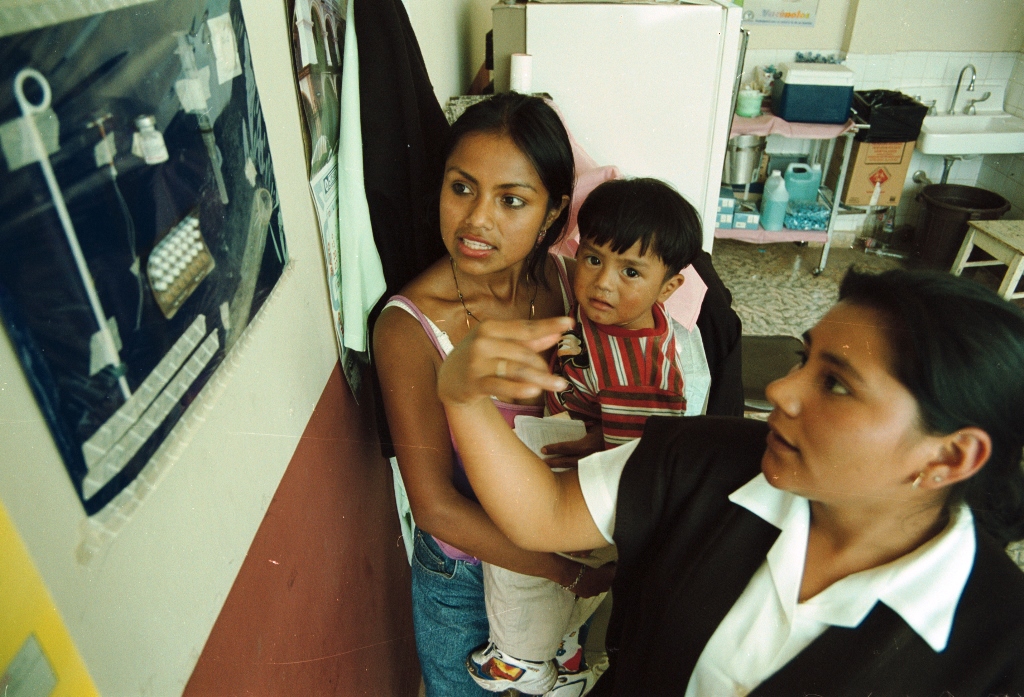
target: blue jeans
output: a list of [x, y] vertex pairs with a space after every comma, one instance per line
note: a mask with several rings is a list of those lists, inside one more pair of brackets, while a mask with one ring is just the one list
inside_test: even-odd
[[492, 695], [475, 684], [466, 670], [465, 659], [470, 652], [488, 640], [488, 622], [486, 614], [481, 566], [450, 559], [438, 546], [430, 535], [416, 528], [412, 564], [412, 601], [417, 650], [428, 697], [478, 697]]

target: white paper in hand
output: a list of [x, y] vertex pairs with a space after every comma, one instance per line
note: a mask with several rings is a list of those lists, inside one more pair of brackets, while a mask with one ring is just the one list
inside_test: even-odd
[[525, 445], [541, 459], [546, 459], [553, 456], [542, 454], [541, 448], [547, 445], [561, 442], [578, 440], [586, 436], [586, 428], [583, 421], [570, 419], [562, 417], [549, 417], [541, 418], [522, 415], [517, 415], [514, 420], [514, 432]]

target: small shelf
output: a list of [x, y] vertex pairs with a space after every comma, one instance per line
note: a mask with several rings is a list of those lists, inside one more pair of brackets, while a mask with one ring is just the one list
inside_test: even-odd
[[768, 231], [759, 227], [755, 229], [716, 228], [714, 235], [716, 239], [733, 239], [755, 244], [765, 244], [785, 242], [820, 242], [824, 243], [828, 241], [828, 230], [793, 230], [784, 228], [780, 231]]

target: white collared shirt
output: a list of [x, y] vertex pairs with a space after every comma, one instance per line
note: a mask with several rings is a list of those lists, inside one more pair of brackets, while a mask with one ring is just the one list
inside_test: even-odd
[[[973, 564], [976, 546], [972, 513], [966, 505], [960, 506], [943, 532], [912, 552], [888, 564], [847, 576], [801, 604], [798, 599], [808, 540], [810, 509], [808, 500], [775, 488], [760, 474], [731, 494], [729, 499], [782, 530], [763, 563], [704, 648], [687, 685], [686, 697], [709, 695], [746, 695], [796, 656], [830, 626], [857, 627], [879, 600], [901, 616], [937, 653], [943, 650], [948, 642], [954, 613]], [[607, 541], [612, 542], [619, 477], [638, 440], [585, 458], [578, 463], [581, 487], [591, 515]]]

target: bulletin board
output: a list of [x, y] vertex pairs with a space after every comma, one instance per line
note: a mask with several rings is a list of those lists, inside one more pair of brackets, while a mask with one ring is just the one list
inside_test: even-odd
[[95, 1], [90, 10], [117, 7], [53, 24], [53, 16], [41, 11], [38, 26], [20, 27], [0, 40], [0, 315], [87, 515], [98, 513], [136, 478], [177, 424], [269, 295], [288, 261], [276, 185], [239, 0], [163, 0], [124, 7], [124, 2]]

